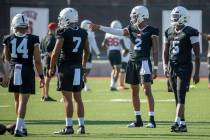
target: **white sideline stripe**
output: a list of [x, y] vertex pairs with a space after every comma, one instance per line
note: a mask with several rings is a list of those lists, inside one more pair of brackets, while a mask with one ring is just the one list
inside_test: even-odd
[[[132, 102], [132, 100], [130, 99], [113, 99], [109, 101], [113, 102]], [[168, 99], [164, 100], [155, 100], [155, 102], [175, 102], [175, 100], [173, 99]], [[147, 103], [147, 100], [145, 99], [141, 99], [142, 104], [143, 103]]]
[[[84, 100], [84, 102], [89, 103], [90, 102], [94, 102], [99, 103], [97, 102], [103, 103], [112, 102], [119, 103], [123, 103], [132, 102], [132, 100], [130, 99], [112, 99], [110, 100]], [[167, 99], [163, 100], [155, 100], [155, 102], [175, 102], [175, 100], [173, 99]], [[147, 103], [147, 100], [145, 99], [141, 99], [141, 103]]]
[[5, 108], [9, 107], [9, 105], [0, 105], [0, 108]]

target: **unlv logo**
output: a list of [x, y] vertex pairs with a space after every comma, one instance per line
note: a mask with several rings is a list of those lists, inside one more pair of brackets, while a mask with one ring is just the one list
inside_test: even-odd
[[29, 10], [31, 11], [26, 10], [28, 11], [23, 11], [22, 14], [26, 15], [28, 17], [29, 21], [29, 25], [27, 33], [29, 34], [33, 34], [33, 24], [34, 22], [37, 18], [38, 13], [34, 11]]

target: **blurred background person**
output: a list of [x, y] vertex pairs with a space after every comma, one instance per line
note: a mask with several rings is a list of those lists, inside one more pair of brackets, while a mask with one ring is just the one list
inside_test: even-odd
[[208, 50], [207, 57], [208, 71], [208, 87], [210, 90], [210, 34], [202, 33], [200, 33], [205, 39], [206, 40], [208, 41]]
[[125, 86], [125, 80], [126, 72], [127, 64], [129, 60], [129, 53], [128, 53], [130, 48], [132, 44], [132, 43], [129, 38], [125, 36], [124, 38], [123, 38], [126, 49], [127, 50], [123, 49], [121, 50], [122, 60], [122, 64], [119, 75], [119, 85], [118, 89], [129, 89], [129, 88]]
[[90, 89], [87, 83], [87, 77], [90, 72], [92, 68], [92, 49], [93, 49], [98, 59], [100, 58], [100, 52], [97, 45], [95, 37], [95, 33], [90, 30], [89, 28], [89, 24], [92, 23], [90, 20], [83, 20], [81, 23], [81, 28], [85, 29], [86, 31], [87, 29], [88, 37], [88, 41], [89, 45], [90, 53], [88, 60], [87, 64], [86, 62], [86, 67], [85, 71], [84, 80], [85, 85], [84, 87], [84, 91], [89, 91]]
[[[102, 47], [107, 48], [107, 52], [109, 61], [112, 67], [111, 76], [110, 90], [112, 91], [116, 91], [117, 89], [117, 82], [120, 71], [122, 61], [121, 58], [121, 48], [124, 48], [126, 51], [125, 46], [125, 45], [123, 41], [123, 36], [118, 36], [107, 33], [106, 32], [105, 37], [102, 43]], [[114, 21], [112, 21], [110, 26], [112, 27], [110, 28], [121, 29], [122, 29], [122, 26], [120, 22], [116, 20]]]
[[42, 96], [41, 101], [56, 101], [56, 100], [50, 97], [49, 94], [49, 87], [51, 79], [51, 77], [49, 77], [48, 72], [50, 64], [50, 62], [51, 54], [54, 48], [56, 40], [55, 37], [55, 33], [57, 26], [57, 24], [53, 22], [52, 22], [48, 24], [48, 32], [46, 36], [42, 39], [40, 47], [41, 49], [42, 62], [44, 74], [45, 80], [45, 85], [42, 89]]

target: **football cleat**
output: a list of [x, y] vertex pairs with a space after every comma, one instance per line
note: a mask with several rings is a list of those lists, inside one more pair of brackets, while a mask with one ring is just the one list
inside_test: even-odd
[[77, 134], [85, 134], [85, 127], [83, 126], [79, 126], [78, 131], [77, 129]]
[[180, 124], [178, 128], [178, 132], [187, 132], [187, 126], [182, 124]]
[[179, 128], [179, 126], [177, 122], [174, 122], [171, 126], [171, 132], [178, 132]]
[[28, 136], [28, 132], [26, 128], [23, 128], [22, 133], [26, 136]]
[[72, 126], [67, 126], [69, 127], [66, 127], [60, 130], [54, 132], [54, 134], [64, 135], [73, 134], [74, 134], [74, 130]]
[[47, 97], [45, 97], [41, 100], [45, 102], [45, 101], [49, 102], [47, 101], [52, 101], [52, 102], [57, 101], [49, 96]]
[[23, 131], [17, 130], [14, 131], [14, 136], [17, 137], [25, 137], [26, 136]]
[[17, 123], [12, 123], [14, 124], [10, 124], [6, 126], [7, 131], [12, 135], [13, 135], [15, 130], [16, 124]]
[[117, 91], [117, 88], [115, 87], [110, 87], [110, 91]]
[[148, 125], [147, 123], [146, 128], [156, 128], [156, 123], [154, 122], [148, 122]]
[[130, 128], [141, 127], [143, 127], [143, 122], [142, 121], [138, 123], [137, 122], [133, 122], [126, 127]]

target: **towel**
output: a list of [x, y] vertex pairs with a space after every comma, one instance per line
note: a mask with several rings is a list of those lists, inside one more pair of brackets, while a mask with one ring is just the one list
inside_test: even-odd
[[152, 74], [151, 73], [149, 66], [148, 61], [148, 60], [143, 60], [142, 63], [140, 71], [140, 75]]
[[22, 64], [16, 64], [15, 66], [14, 75], [14, 79], [13, 84], [16, 85], [22, 85], [22, 73], [21, 75], [22, 68]]

